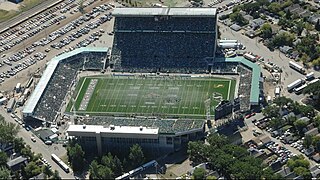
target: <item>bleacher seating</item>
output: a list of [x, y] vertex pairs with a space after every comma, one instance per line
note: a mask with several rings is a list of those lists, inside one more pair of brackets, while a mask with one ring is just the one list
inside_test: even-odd
[[210, 18], [170, 17], [166, 19], [156, 19], [152, 17], [117, 17], [115, 21], [114, 34], [115, 32], [112, 52], [111, 61], [115, 66], [115, 70], [130, 71], [144, 71], [151, 72], [157, 71], [166, 72], [206, 72], [208, 64], [214, 55], [215, 39], [216, 37], [214, 19]]
[[60, 62], [57, 66], [54, 73], [51, 78], [35, 109], [34, 114], [37, 117], [46, 121], [53, 121], [60, 109], [63, 101], [68, 91], [72, 85], [75, 81], [76, 76], [79, 69], [83, 69], [85, 65], [85, 69], [102, 69], [104, 64], [103, 60], [106, 56], [106, 53], [83, 53], [71, 57]]
[[204, 120], [197, 120], [187, 119], [189, 120], [183, 119], [185, 120], [179, 119], [162, 119], [156, 118], [158, 119], [150, 118], [134, 118], [122, 117], [101, 116], [97, 116], [87, 119], [83, 118], [77, 122], [79, 123], [77, 124], [81, 124], [102, 125], [108, 128], [110, 125], [121, 126], [133, 126], [140, 127], [138, 126], [149, 127], [155, 127], [159, 128], [159, 133], [164, 133], [185, 132], [189, 130], [198, 128], [202, 128], [204, 124]]

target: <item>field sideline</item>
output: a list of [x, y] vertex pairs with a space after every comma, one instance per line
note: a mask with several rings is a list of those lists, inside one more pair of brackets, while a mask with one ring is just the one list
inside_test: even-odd
[[[110, 114], [129, 115], [133, 114], [140, 115], [147, 115], [181, 117], [204, 118], [207, 114], [214, 115], [214, 107], [223, 99], [233, 99], [235, 88], [235, 80], [219, 78], [167, 77], [138, 77], [134, 76], [130, 77], [126, 76], [107, 76], [103, 77], [82, 77], [77, 85], [75, 101], [74, 105], [70, 101], [66, 111], [70, 112], [73, 106], [78, 113], [102, 115], [103, 114]], [[96, 85], [90, 88], [95, 88], [88, 94], [88, 88], [92, 79], [98, 79]]]

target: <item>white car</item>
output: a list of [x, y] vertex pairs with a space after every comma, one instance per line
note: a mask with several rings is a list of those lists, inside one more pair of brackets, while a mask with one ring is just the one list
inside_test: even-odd
[[31, 140], [34, 142], [36, 142], [35, 136], [34, 138], [32, 135]]

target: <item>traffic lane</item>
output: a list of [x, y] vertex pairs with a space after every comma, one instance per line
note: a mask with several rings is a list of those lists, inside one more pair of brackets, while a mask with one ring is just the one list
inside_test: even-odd
[[[288, 144], [285, 144], [283, 143], [279, 140], [271, 136], [271, 135], [268, 131], [264, 130], [261, 129], [256, 126], [252, 123], [252, 120], [256, 119], [257, 120], [263, 119], [264, 117], [262, 113], [257, 113], [256, 115], [249, 118], [245, 120], [248, 127], [249, 133], [253, 134], [252, 133], [252, 130], [255, 129], [262, 132], [264, 134], [270, 137], [270, 139], [276, 143], [277, 143], [291, 151], [293, 153], [298, 155], [302, 155], [309, 161], [311, 166], [318, 164], [314, 161], [308, 158], [307, 156], [296, 149], [292, 147]], [[254, 135], [250, 136], [253, 137], [253, 136]]]
[[[18, 137], [21, 137], [24, 141], [26, 144], [30, 145], [31, 148], [34, 153], [41, 153], [44, 159], [45, 158], [52, 166], [53, 171], [57, 169], [60, 175], [63, 179], [74, 179], [72, 170], [69, 174], [68, 172], [68, 174], [59, 167], [51, 158], [51, 154], [54, 153], [55, 153], [53, 149], [43, 143], [39, 138], [35, 137], [36, 138], [36, 142], [33, 142], [31, 139], [32, 134], [30, 131], [26, 131], [24, 128], [20, 128], [20, 130], [18, 133]], [[1, 108], [0, 111], [1, 115], [4, 117], [7, 122], [11, 122], [17, 124], [14, 120], [6, 111], [4, 108]]]
[[233, 31], [228, 27], [224, 25], [221, 23], [219, 23], [221, 35], [221, 39], [225, 38], [230, 39], [236, 39], [246, 46], [246, 50], [258, 55], [264, 57], [265, 61], [270, 61], [276, 64], [280, 67], [282, 68], [283, 72], [281, 77], [282, 79], [281, 83], [282, 89], [282, 93], [284, 93], [288, 95], [287, 91], [285, 89], [286, 86], [294, 81], [299, 78], [304, 78], [304, 75], [301, 74], [294, 70], [289, 67], [289, 63], [290, 59], [285, 56], [277, 51], [272, 52], [266, 47], [261, 43], [257, 43], [257, 39], [250, 39], [250, 38], [246, 36], [241, 34], [241, 32], [237, 32]]
[[[47, 0], [27, 11], [23, 12], [20, 14], [12, 18], [11, 19], [4, 22], [0, 23], [0, 27], [5, 27], [3, 28], [9, 27], [21, 20], [21, 19], [31, 15], [37, 12], [47, 8], [47, 6], [51, 5], [51, 4], [55, 3], [56, 0]], [[2, 30], [1, 28], [0, 30]]]
[[313, 166], [317, 164], [316, 162], [309, 158], [307, 156], [296, 149], [287, 144], [282, 143], [281, 141], [275, 138], [273, 138], [269, 132], [265, 130], [262, 130], [262, 132], [270, 137], [272, 141], [276, 142], [277, 143], [291, 151], [293, 153], [299, 155], [303, 155], [305, 158], [306, 159], [310, 162], [310, 166]]

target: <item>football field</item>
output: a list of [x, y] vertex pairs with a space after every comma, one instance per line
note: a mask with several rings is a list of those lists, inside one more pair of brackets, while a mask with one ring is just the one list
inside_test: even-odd
[[151, 77], [121, 76], [106, 76], [102, 77], [85, 77], [80, 80], [76, 88], [75, 101], [68, 105], [67, 111], [75, 111], [78, 113], [82, 113], [94, 115], [108, 114], [129, 115], [135, 114], [138, 115], [148, 115], [176, 117], [199, 117], [203, 118], [207, 115], [214, 115], [214, 108], [222, 99], [233, 99], [235, 88], [235, 80], [218, 78], [182, 77], [161, 77], [157, 76]]

